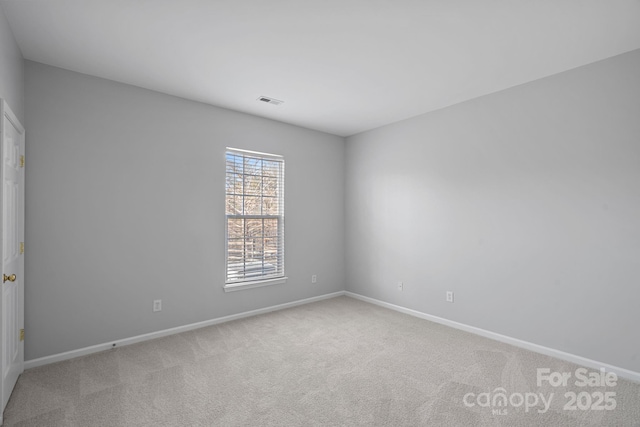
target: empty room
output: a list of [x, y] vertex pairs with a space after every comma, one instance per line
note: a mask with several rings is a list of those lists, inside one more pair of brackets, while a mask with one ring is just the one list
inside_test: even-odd
[[0, 295], [0, 425], [15, 426], [640, 426], [640, 0], [473, 1], [469, 0], [268, 0], [0, 0], [0, 121], [3, 283]]

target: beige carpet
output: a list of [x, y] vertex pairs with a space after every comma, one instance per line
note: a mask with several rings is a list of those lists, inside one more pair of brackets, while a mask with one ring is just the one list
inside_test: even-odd
[[[640, 426], [640, 385], [620, 380], [615, 387], [585, 387], [536, 385], [536, 368], [547, 368], [559, 372], [575, 372], [577, 366], [346, 297], [341, 297], [210, 327], [28, 370], [21, 376], [4, 415], [6, 426], [335, 426], [364, 425], [395, 426]], [[615, 392], [616, 410], [564, 410], [566, 392]], [[502, 387], [513, 404], [485, 406]], [[533, 392], [548, 399], [550, 392], [555, 394], [546, 413], [543, 402], [534, 405]], [[530, 399], [528, 412], [517, 395]]]

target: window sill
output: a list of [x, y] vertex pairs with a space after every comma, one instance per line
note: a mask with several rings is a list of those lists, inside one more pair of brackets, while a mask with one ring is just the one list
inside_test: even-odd
[[243, 290], [266, 286], [281, 284], [286, 283], [288, 277], [279, 277], [277, 278], [263, 280], [246, 282], [232, 283], [227, 283], [223, 288], [225, 292], [230, 292]]

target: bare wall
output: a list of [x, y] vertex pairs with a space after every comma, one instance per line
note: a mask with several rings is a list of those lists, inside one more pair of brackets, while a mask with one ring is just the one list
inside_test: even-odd
[[[186, 100], [37, 63], [26, 61], [27, 172], [26, 300], [27, 360], [168, 328], [338, 291], [344, 289], [344, 138], [334, 136]], [[226, 146], [282, 154], [286, 160], [285, 209], [286, 273], [290, 280], [284, 284], [224, 294], [224, 210], [225, 150]], [[152, 313], [153, 299], [163, 299], [163, 312]], [[311, 284], [311, 274], [318, 274], [318, 284]]]
[[24, 85], [23, 60], [22, 55], [16, 43], [1, 6], [0, 7], [0, 98], [6, 99], [13, 112], [24, 125]]
[[[640, 50], [616, 57], [347, 138], [346, 148], [347, 290], [473, 326], [640, 372], [640, 343], [636, 326], [640, 324], [640, 115]], [[455, 303], [445, 303], [446, 290], [455, 291]], [[404, 292], [397, 291], [397, 281], [404, 281]]]

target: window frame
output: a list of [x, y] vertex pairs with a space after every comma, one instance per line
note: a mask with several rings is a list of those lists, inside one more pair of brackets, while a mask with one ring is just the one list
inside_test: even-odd
[[[284, 229], [285, 225], [284, 204], [285, 162], [283, 156], [255, 151], [226, 147], [225, 154], [225, 283], [224, 288], [225, 292], [241, 290], [285, 283], [288, 279], [285, 274], [285, 246]], [[243, 214], [231, 214], [227, 212], [227, 198], [230, 194], [236, 197], [237, 193], [228, 193], [227, 183], [229, 172], [228, 167], [228, 155], [239, 156], [243, 158], [243, 165], [245, 164], [244, 159], [247, 158], [278, 163], [278, 173], [276, 177], [278, 188], [278, 214], [245, 214], [243, 207]], [[257, 219], [277, 219], [277, 232], [276, 254], [277, 258], [275, 274], [264, 274], [264, 264], [262, 265], [263, 273], [247, 280], [246, 276], [241, 279], [229, 279], [229, 227], [230, 219], [242, 219], [246, 220]], [[243, 185], [242, 194], [243, 200], [249, 194], [245, 192], [244, 184], [246, 175], [243, 168]], [[260, 198], [264, 197], [264, 190], [260, 188]], [[246, 240], [246, 227], [242, 235]], [[242, 275], [246, 274], [246, 262]], [[262, 248], [264, 260], [264, 245]], [[249, 197], [256, 197], [250, 193]]]

